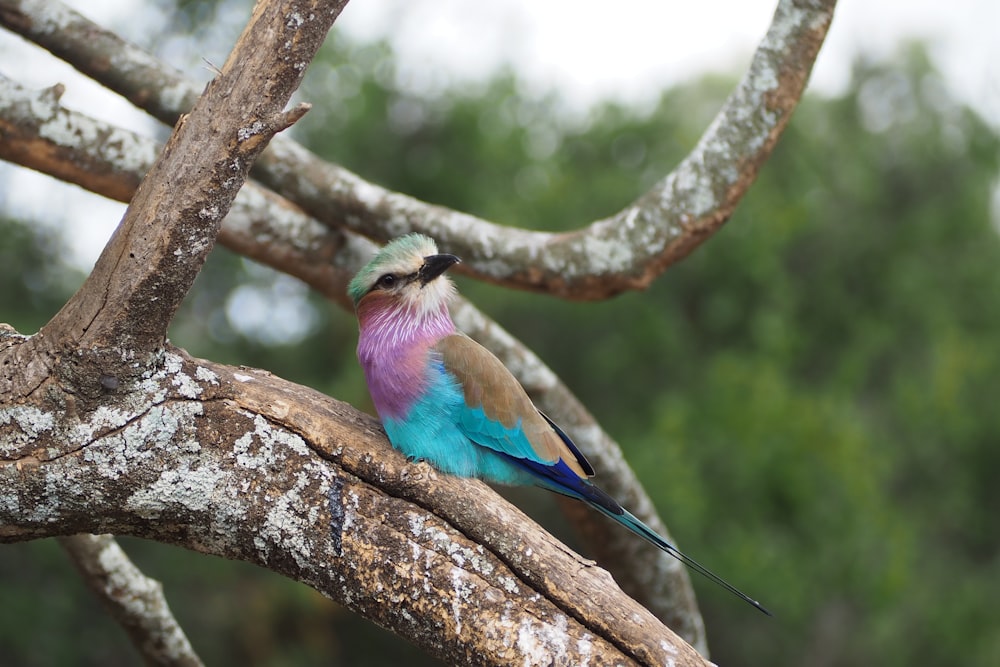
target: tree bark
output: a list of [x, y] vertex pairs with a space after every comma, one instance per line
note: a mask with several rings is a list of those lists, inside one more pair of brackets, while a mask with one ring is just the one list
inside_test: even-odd
[[[128, 197], [127, 183], [139, 181], [147, 168], [136, 156], [155, 155], [152, 141], [65, 109], [50, 91], [31, 93], [0, 76], [0, 156], [52, 175], [63, 174], [67, 179], [111, 197], [121, 191]], [[346, 296], [346, 281], [368, 260], [377, 246], [357, 234], [327, 228], [281, 197], [249, 180], [236, 198], [217, 240], [231, 249], [298, 278], [347, 309], [353, 308]], [[671, 539], [655, 508], [616, 443], [552, 371], [537, 356], [465, 300], [458, 299], [453, 314], [460, 328], [497, 354], [521, 382], [538, 405], [560, 423], [598, 468], [602, 487], [626, 504], [641, 520]], [[705, 631], [687, 571], [674, 559], [593, 512], [582, 511], [571, 500], [561, 504], [589, 548], [612, 573], [622, 589], [654, 613], [703, 654], [707, 654]], [[122, 144], [136, 149], [126, 159], [118, 149]]]
[[160, 583], [145, 576], [130, 560], [111, 535], [79, 534], [58, 539], [90, 588], [124, 629], [146, 663], [151, 666], [202, 667], [203, 663], [195, 653], [189, 641], [169, 609]]
[[[747, 72], [690, 154], [647, 193], [612, 217], [582, 224], [572, 233], [554, 234], [503, 226], [381, 188], [338, 166], [325, 162], [295, 142], [279, 137], [255, 168], [254, 176], [325, 224], [354, 231], [381, 242], [415, 229], [434, 237], [444, 249], [464, 258], [459, 271], [505, 286], [533, 290], [572, 299], [604, 299], [628, 290], [645, 289], [663, 272], [713, 235], [728, 219], [775, 146], [801, 96], [833, 16], [835, 0], [780, 0], [768, 31], [754, 55]], [[29, 38], [170, 125], [197, 95], [197, 87], [139, 50], [56, 3], [33, 0], [0, 0], [0, 23]], [[121, 66], [107, 67], [112, 52]]]
[[[118, 198], [134, 197], [125, 218], [83, 287], [38, 335], [27, 337], [0, 328], [0, 542], [93, 531], [137, 535], [256, 563], [304, 582], [449, 661], [508, 665], [514, 658], [536, 664], [705, 664], [698, 654], [618, 588], [607, 573], [568, 551], [480, 483], [445, 477], [401, 460], [372, 420], [341, 404], [263, 373], [194, 360], [164, 344], [166, 329], [216, 238], [302, 278], [343, 302], [343, 283], [373, 248], [355, 232], [380, 240], [414, 229], [430, 234], [463, 257], [472, 274], [494, 282], [579, 299], [602, 298], [647, 284], [721, 227], [751, 183], [791, 116], [832, 16], [833, 0], [782, 0], [749, 71], [690, 156], [650, 192], [617, 215], [560, 236], [510, 229], [381, 189], [285, 140], [276, 140], [256, 175], [314, 216], [259, 188], [250, 189], [220, 233], [220, 226], [250, 167], [274, 134], [295, 121], [306, 109], [282, 110], [343, 3], [261, 1], [233, 54], [203, 95], [171, 69], [55, 2], [0, 0], [0, 22], [47, 48], [171, 124], [180, 119], [167, 146], [137, 189], [144, 167], [102, 170], [59, 151], [88, 148], [0, 117], [0, 151], [6, 159], [32, 164]], [[603, 473], [601, 484], [657, 530], [663, 527], [613, 441], [540, 361], [466, 303], [454, 312], [459, 325], [496, 350], [543, 408], [558, 418]], [[705, 637], [685, 572], [672, 559], [595, 524], [610, 545], [609, 561], [632, 565], [620, 575], [634, 593], [668, 600], [668, 617], [703, 649]], [[145, 160], [156, 151], [110, 127], [100, 143]], [[35, 100], [53, 109], [47, 128], [83, 120], [60, 109], [56, 86]], [[302, 237], [260, 216], [260, 210], [285, 212]]]
[[[411, 464], [390, 446], [377, 422], [347, 405], [264, 372], [192, 359], [168, 347], [147, 370], [87, 405], [68, 411], [46, 398], [0, 409], [0, 542], [86, 532], [134, 535], [260, 565], [305, 583], [454, 664], [507, 665], [516, 660], [536, 664], [654, 664], [704, 665], [699, 654], [620, 590], [605, 570], [571, 552], [480, 482], [438, 474], [426, 464]], [[31, 340], [8, 333], [4, 353]]]

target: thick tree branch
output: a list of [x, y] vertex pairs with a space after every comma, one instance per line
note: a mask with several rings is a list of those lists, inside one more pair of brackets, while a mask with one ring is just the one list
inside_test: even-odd
[[[140, 536], [258, 564], [305, 583], [455, 664], [505, 665], [526, 660], [531, 664], [706, 664], [700, 656], [619, 589], [606, 572], [569, 551], [482, 483], [438, 474], [426, 465], [409, 463], [389, 445], [376, 421], [346, 405], [262, 372], [194, 360], [168, 348], [153, 367], [97, 400], [87, 411], [55, 408], [47, 397], [0, 409], [0, 543], [80, 532], [110, 532]], [[26, 345], [28, 339], [9, 335], [7, 345]]]
[[[600, 299], [628, 290], [645, 288], [665, 269], [689, 253], [722, 226], [754, 180], [788, 122], [800, 96], [831, 21], [835, 0], [780, 0], [769, 29], [744, 76], [691, 154], [654, 188], [620, 213], [565, 234], [549, 234], [501, 226], [383, 189], [338, 166], [326, 163], [288, 139], [276, 141], [254, 170], [257, 177], [326, 224], [343, 227], [382, 241], [410, 230], [423, 231], [466, 260], [462, 269], [479, 277], [508, 286], [531, 289], [575, 299]], [[0, 21], [169, 124], [186, 109], [196, 90], [177, 73], [55, 2], [0, 0]], [[116, 72], [108, 73], [109, 54], [115, 54]]]
[[[106, 125], [59, 106], [58, 101], [44, 93], [32, 93], [0, 77], [0, 157], [20, 156], [19, 163], [49, 173], [79, 175], [78, 184], [93, 189], [94, 184], [107, 186], [98, 192], [110, 197], [122, 187], [111, 183], [118, 177], [123, 185], [140, 180], [144, 166], [138, 161], [127, 160], [115, 149], [107, 150], [101, 137], [115, 137], [115, 142], [135, 147], [135, 155], [155, 155], [146, 145], [154, 142]], [[221, 244], [298, 278], [347, 308], [346, 282], [370, 257], [376, 246], [353, 233], [334, 231], [309, 218], [292, 204], [249, 181], [239, 193], [218, 237]], [[662, 533], [668, 535], [651, 502], [617, 445], [550, 369], [528, 349], [465, 300], [458, 302], [454, 313], [458, 326], [499, 355], [544, 411], [558, 419], [600, 471], [600, 484], [632, 509], [635, 514]], [[651, 547], [592, 512], [582, 511], [577, 503], [563, 504], [591, 549], [627, 593], [648, 608], [703, 654], [707, 652], [704, 628], [686, 571], [672, 558]], [[64, 132], [44, 131], [43, 123], [55, 118]], [[81, 141], [78, 137], [96, 137], [95, 141]], [[73, 164], [88, 165], [84, 171]]]
[[[218, 230], [252, 163], [274, 134], [288, 127], [304, 110], [282, 111], [344, 2], [323, 8], [305, 0], [294, 2], [261, 2], [255, 8], [254, 13], [223, 68], [196, 103], [189, 116], [181, 119], [164, 149], [137, 190], [121, 224], [106, 247], [84, 285], [44, 329], [46, 335], [63, 338], [63, 344], [78, 343], [83, 346], [108, 347], [118, 345], [140, 355], [161, 345], [175, 310], [188, 291], [215, 241]], [[291, 15], [311, 18], [297, 21], [287, 19]]]
[[[124, 218], [82, 287], [34, 338], [19, 362], [30, 364], [28, 374], [0, 376], [0, 389], [13, 400], [36, 391], [59, 363], [61, 374], [125, 376], [148, 363], [148, 357], [165, 339], [166, 330], [179, 303], [186, 294], [212, 246], [221, 223], [251, 165], [273, 135], [301, 116], [302, 110], [282, 111], [344, 3], [318, 3], [308, 0], [260, 3], [218, 77], [209, 85], [189, 116], [179, 122], [167, 145], [136, 192]], [[91, 386], [89, 392], [100, 391], [100, 386]]]
[[160, 583], [145, 576], [132, 562], [111, 535], [81, 534], [58, 538], [91, 589], [125, 630], [147, 665], [169, 667], [199, 667], [203, 664], [170, 611]]

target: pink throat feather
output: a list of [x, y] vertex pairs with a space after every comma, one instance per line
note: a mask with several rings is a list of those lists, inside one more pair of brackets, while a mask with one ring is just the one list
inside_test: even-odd
[[426, 391], [429, 382], [428, 369], [430, 348], [443, 338], [456, 332], [446, 305], [428, 313], [418, 313], [400, 302], [387, 299], [366, 297], [359, 306], [358, 315], [360, 332], [357, 352], [373, 402], [381, 418], [402, 419]]

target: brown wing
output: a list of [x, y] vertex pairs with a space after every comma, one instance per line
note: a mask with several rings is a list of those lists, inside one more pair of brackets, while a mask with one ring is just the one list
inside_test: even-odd
[[505, 439], [500, 446], [490, 442], [491, 438], [484, 438], [479, 444], [497, 449], [512, 456], [554, 463], [560, 458], [582, 479], [594, 474], [589, 464], [579, 452], [564, 441], [563, 437], [537, 409], [509, 370], [490, 352], [468, 337], [456, 333], [443, 339], [435, 347], [445, 367], [459, 382], [463, 390], [466, 405], [472, 408], [481, 407], [486, 418], [501, 425], [506, 429], [514, 429], [519, 422], [531, 451], [523, 451], [516, 440]]

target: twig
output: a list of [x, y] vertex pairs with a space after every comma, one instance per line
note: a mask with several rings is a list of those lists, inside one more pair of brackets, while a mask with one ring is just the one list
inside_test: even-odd
[[58, 539], [83, 577], [88, 586], [102, 602], [112, 616], [125, 630], [147, 665], [181, 667], [201, 667], [203, 663], [194, 651], [186, 636], [174, 617], [163, 594], [162, 585], [157, 581], [147, 577], [135, 566], [111, 535], [81, 534]]

